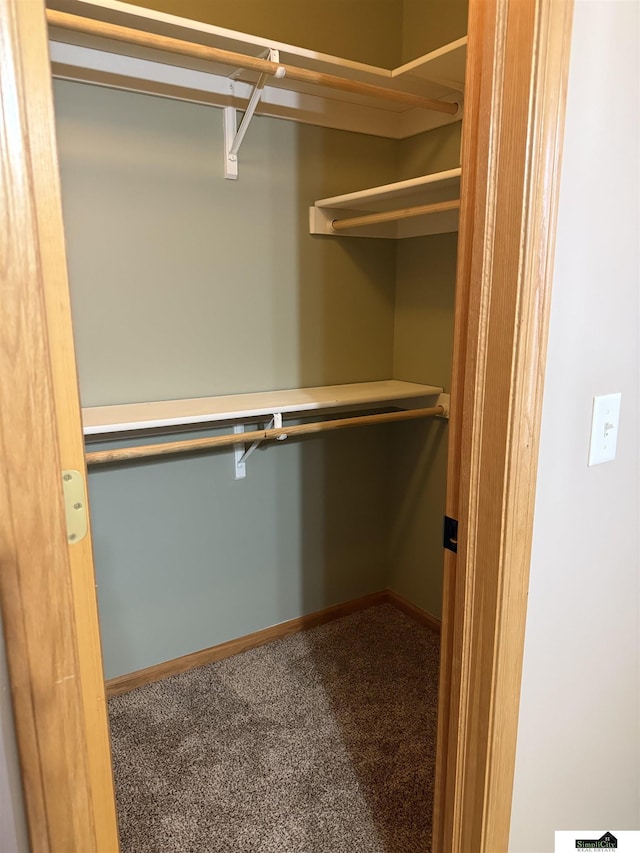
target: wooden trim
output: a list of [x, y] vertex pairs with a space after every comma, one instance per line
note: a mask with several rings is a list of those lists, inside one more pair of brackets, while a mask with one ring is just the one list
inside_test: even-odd
[[[491, 4], [470, 0], [464, 111], [463, 116], [461, 162], [464, 167], [461, 176], [459, 227], [454, 318], [454, 342], [452, 366], [445, 514], [452, 518], [460, 519], [461, 461], [463, 434], [462, 428], [468, 345], [467, 332], [469, 321], [471, 292], [476, 284], [471, 275], [474, 232], [481, 232], [485, 225], [481, 217], [482, 209], [476, 211], [476, 200], [480, 195], [478, 187], [478, 173], [482, 174], [483, 163], [479, 155], [481, 128], [486, 133], [486, 124], [482, 122], [480, 97], [487, 70], [493, 68], [495, 60], [494, 52], [484, 47], [487, 30], [493, 26], [490, 17]], [[457, 554], [445, 549], [443, 571], [443, 597], [439, 697], [433, 832], [433, 853], [455, 853], [452, 846], [452, 802], [459, 771], [457, 764], [459, 740], [464, 734], [458, 731], [452, 708], [459, 701], [460, 679], [460, 648], [456, 630], [457, 622], [466, 616], [459, 606], [458, 564], [463, 574], [464, 566]]]
[[[474, 230], [475, 188], [478, 165], [473, 153], [477, 150], [480, 122], [480, 84], [486, 69], [492, 67], [493, 55], [483, 55], [477, 46], [482, 43], [487, 5], [470, 0], [464, 109], [462, 125], [461, 176], [454, 316], [454, 326], [448, 435], [447, 478], [445, 515], [458, 520], [461, 472], [460, 463], [462, 440], [462, 421], [467, 353], [467, 333], [471, 284], [470, 266], [472, 241]], [[448, 808], [456, 775], [449, 769], [455, 766], [458, 732], [450, 733], [451, 704], [455, 699], [459, 676], [459, 652], [454, 643], [454, 629], [457, 619], [464, 618], [464, 614], [456, 611], [457, 554], [444, 548], [442, 616], [438, 702], [438, 723], [436, 753], [432, 838], [433, 853], [455, 853], [445, 844], [445, 820], [450, 820]]]
[[[85, 492], [88, 504], [80, 406], [71, 315], [61, 202], [47, 35], [43, 12], [41, 7], [34, 15], [22, 10], [27, 36], [23, 48], [25, 83], [29, 96], [25, 103], [25, 112], [29, 127], [35, 194], [35, 210], [38, 223], [48, 341], [58, 432], [58, 443], [61, 469], [81, 471], [85, 477]], [[87, 756], [90, 777], [89, 790], [92, 800], [98, 850], [114, 851], [119, 847], [105, 691], [94, 572], [92, 540], [90, 531], [84, 539], [68, 547], [78, 647], [78, 661], [82, 676], [82, 702], [87, 734]]]
[[394, 591], [387, 589], [296, 618], [218, 645], [201, 650], [130, 673], [107, 680], [105, 684], [107, 697], [113, 697], [143, 686], [192, 669], [224, 659], [363, 610], [386, 603], [391, 604], [419, 623], [439, 633], [441, 621]]
[[440, 795], [436, 816], [434, 851], [500, 851], [508, 849], [535, 486], [553, 256], [573, 2], [549, 0], [472, 0], [470, 9], [469, 82], [465, 119], [469, 128], [463, 147], [463, 199], [458, 280], [461, 290], [469, 294], [464, 356], [458, 358], [457, 370], [464, 368], [464, 384], [457, 389], [459, 462], [458, 505], [448, 511], [459, 519], [458, 558], [448, 559], [449, 587], [446, 603], [442, 694], [440, 712], [448, 717], [441, 737], [437, 785]]
[[[30, 844], [33, 851], [116, 851], [118, 847], [104, 703], [95, 610], [91, 611], [92, 567], [89, 543], [68, 546], [61, 486], [62, 465], [83, 467], [79, 428], [79, 413], [68, 308], [46, 33], [43, 4], [8, 0], [0, 5], [0, 175], [4, 205], [0, 244], [3, 267], [2, 326], [0, 353], [0, 433], [4, 449], [0, 455], [0, 595]], [[69, 415], [75, 395], [75, 418]], [[89, 572], [81, 582], [80, 570]]]
[[233, 640], [143, 669], [107, 680], [106, 685], [107, 696], [112, 697], [134, 689], [195, 668], [222, 660], [232, 656], [300, 632], [389, 601], [388, 590], [383, 590], [287, 621]]
[[95, 36], [228, 65], [236, 68], [249, 70], [279, 78], [287, 79], [394, 102], [410, 107], [424, 109], [455, 116], [459, 108], [458, 104], [438, 100], [342, 77], [335, 75], [271, 61], [224, 49], [187, 41], [53, 10], [47, 10], [47, 19], [50, 25]]
[[387, 602], [395, 607], [423, 626], [427, 627], [439, 634], [441, 633], [441, 620], [421, 608], [403, 596], [390, 589], [387, 592]]

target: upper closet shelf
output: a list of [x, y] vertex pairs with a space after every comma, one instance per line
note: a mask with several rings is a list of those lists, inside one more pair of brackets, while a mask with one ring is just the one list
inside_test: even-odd
[[404, 408], [414, 408], [438, 397], [444, 389], [440, 387], [394, 380], [383, 381], [201, 398], [83, 408], [82, 413], [84, 435], [105, 437], [110, 434], [143, 430], [162, 429], [264, 417], [279, 414], [295, 415], [318, 410], [331, 411], [352, 410], [392, 405]]
[[[462, 96], [466, 57], [466, 37], [393, 70], [373, 66], [123, 3], [116, 0], [50, 0], [48, 13], [52, 70], [55, 77], [220, 106], [245, 110], [258, 85], [260, 92], [256, 113], [328, 127], [400, 139], [459, 120], [462, 116]], [[230, 51], [235, 57], [219, 53], [214, 50]]]
[[452, 232], [458, 230], [461, 168], [446, 171], [316, 201], [310, 209], [310, 232], [314, 234], [389, 238], [394, 239]]

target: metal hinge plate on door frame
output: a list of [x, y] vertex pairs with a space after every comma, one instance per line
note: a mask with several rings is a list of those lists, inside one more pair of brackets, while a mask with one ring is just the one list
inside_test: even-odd
[[62, 474], [62, 480], [67, 532], [67, 539], [70, 544], [74, 544], [82, 540], [88, 532], [87, 504], [85, 490], [84, 478], [78, 470], [64, 470]]

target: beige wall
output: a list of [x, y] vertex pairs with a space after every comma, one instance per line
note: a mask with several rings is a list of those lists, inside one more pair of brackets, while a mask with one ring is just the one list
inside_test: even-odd
[[403, 0], [403, 28], [402, 61], [407, 62], [436, 49], [467, 34], [468, 0], [432, 0], [428, 3], [423, 0]]
[[[308, 234], [308, 206], [314, 199], [394, 179], [397, 171], [393, 141], [257, 117], [242, 146], [239, 181], [225, 181], [223, 174], [221, 110], [72, 83], [55, 83], [56, 108], [74, 326], [83, 405], [92, 405], [362, 381], [391, 377], [393, 371], [395, 248], [394, 241], [319, 237]], [[111, 677], [236, 637], [386, 586], [389, 516], [386, 430], [372, 429], [297, 442], [274, 443], [250, 457], [246, 482], [233, 480], [232, 450], [199, 457], [97, 470], [89, 475], [106, 675]]]
[[236, 30], [383, 67], [393, 68], [466, 35], [467, 29], [468, 0], [335, 0], [313, 2], [302, 0], [241, 0], [232, 3], [225, 0], [135, 0], [138, 5]]
[[398, 169], [398, 179], [403, 180], [426, 174], [452, 169], [460, 166], [461, 158], [461, 144], [462, 122], [456, 122], [417, 136], [408, 138], [399, 142]]
[[[394, 431], [391, 449], [392, 517], [389, 565], [389, 586], [435, 616], [441, 617], [443, 560], [442, 533], [446, 491], [448, 422], [441, 420], [431, 420], [403, 425]], [[399, 379], [421, 382], [431, 375], [433, 383], [450, 390], [457, 241], [456, 233], [400, 241], [398, 248], [395, 313], [394, 375]]]
[[[238, 182], [223, 179], [221, 110], [70, 83], [57, 82], [55, 94], [74, 325], [83, 405], [94, 405], [373, 380], [391, 377], [449, 386], [456, 235], [393, 241], [310, 236], [306, 210], [315, 199], [458, 165], [461, 129], [456, 125], [401, 142], [256, 117], [242, 145]], [[441, 528], [446, 480], [446, 423], [372, 430], [268, 448], [251, 457], [247, 483], [233, 481], [230, 451], [205, 457], [91, 472], [90, 488], [106, 674], [110, 677], [208, 646], [389, 585], [438, 616], [440, 612], [442, 559]], [[401, 41], [399, 3], [384, 2], [367, 4], [370, 39], [362, 40], [362, 7], [354, 1], [323, 9], [329, 35], [340, 17], [351, 22], [339, 36], [382, 49]], [[261, 29], [266, 4], [207, 4], [207, 10], [221, 25]], [[331, 50], [307, 5], [296, 4], [300, 34], [312, 33], [317, 49]], [[275, 29], [295, 21], [277, 2], [270, 20], [278, 38], [290, 38]], [[179, 12], [197, 14], [186, 2]]]
[[72, 83], [57, 82], [55, 90], [73, 309], [83, 405], [93, 405], [364, 381], [392, 375], [395, 245], [383, 240], [334, 240], [308, 235], [307, 210], [313, 199], [393, 179], [397, 171], [393, 141], [306, 126], [256, 117], [242, 146], [238, 181], [223, 179], [222, 110]]
[[[391, 537], [389, 543], [389, 587], [437, 617], [441, 617], [443, 563], [442, 530], [447, 482], [448, 423], [432, 419], [424, 423], [407, 424], [395, 431], [391, 449]], [[450, 391], [457, 250], [457, 233], [397, 241], [397, 256], [394, 328], [394, 377], [410, 381], [430, 381]], [[401, 141], [398, 150], [398, 179], [403, 179], [460, 166], [461, 122]], [[408, 14], [418, 15], [419, 9], [408, 3]], [[415, 18], [415, 32], [421, 32], [422, 18]]]
[[394, 141], [256, 117], [242, 145], [238, 181], [223, 179], [222, 110], [78, 84], [57, 82], [55, 88], [65, 217], [81, 388], [84, 405], [212, 395], [377, 379], [392, 375], [395, 246], [391, 241], [316, 238], [308, 234], [308, 208], [312, 200], [396, 179], [396, 149]]
[[[556, 259], [538, 477], [510, 849], [514, 853], [552, 851], [554, 829], [640, 829], [639, 680], [639, 407], [639, 170], [639, 8], [638, 3], [577, 1], [575, 12]], [[622, 404], [617, 460], [595, 467], [587, 468], [592, 396], [621, 390]]]
[[402, 17], [403, 0], [322, 0], [316, 3], [308, 0], [201, 0], [137, 0], [136, 4], [223, 27], [311, 49], [324, 53], [391, 68], [400, 64], [402, 59], [403, 22]]

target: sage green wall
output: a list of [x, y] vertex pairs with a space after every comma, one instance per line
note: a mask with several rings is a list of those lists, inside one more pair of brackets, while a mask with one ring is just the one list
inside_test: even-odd
[[136, 0], [136, 5], [189, 18], [330, 54], [384, 67], [392, 68], [438, 48], [466, 34], [467, 28], [468, 0], [352, 0], [323, 0], [319, 2], [305, 2], [299, 0], [243, 0], [233, 3], [222, 0]]
[[[83, 405], [91, 405], [369, 380], [389, 376], [448, 385], [447, 349], [434, 344], [432, 311], [451, 312], [455, 251], [452, 235], [400, 242], [309, 236], [306, 208], [316, 198], [447, 168], [459, 162], [459, 123], [401, 143], [257, 117], [240, 151], [240, 180], [231, 183], [222, 177], [221, 110], [58, 81], [55, 91], [75, 330]], [[200, 457], [100, 470], [89, 475], [106, 677], [147, 666], [390, 585], [430, 611], [440, 613], [441, 554], [438, 535], [445, 484], [446, 424], [396, 426], [407, 441], [390, 443], [392, 426], [265, 448], [251, 457], [247, 481], [233, 481], [231, 451]], [[362, 2], [342, 2], [324, 30], [306, 5], [296, 22], [287, 3], [218, 4], [215, 23], [302, 44], [321, 50], [390, 66], [401, 61], [403, 35], [397, 2], [366, 3], [366, 38], [362, 38]], [[199, 15], [184, 2], [178, 13]], [[447, 319], [438, 327], [446, 337]]]
[[407, 62], [436, 49], [467, 34], [468, 0], [408, 0], [403, 1], [403, 28], [402, 61]]
[[389, 508], [385, 430], [371, 428], [297, 442], [273, 443], [254, 453], [247, 462], [247, 480], [234, 482], [232, 454], [227, 452], [101, 469], [90, 474], [90, 496], [106, 678], [189, 653], [385, 587]]
[[[447, 482], [447, 451], [448, 423], [431, 419], [424, 423], [409, 423], [397, 431], [392, 446], [391, 488], [392, 526], [389, 548], [389, 586], [431, 614], [441, 617], [443, 563], [442, 530]], [[399, 240], [397, 250], [394, 350], [394, 376], [399, 379], [436, 384], [450, 391], [457, 245], [457, 233]], [[403, 60], [408, 61], [466, 33], [466, 2], [431, 2], [404, 0]], [[461, 121], [405, 140], [398, 145], [398, 179], [404, 179], [460, 166]]]
[[[437, 617], [441, 617], [443, 560], [442, 530], [447, 482], [447, 422], [433, 420], [423, 424], [415, 423], [404, 425], [401, 439], [392, 444], [392, 529], [389, 554], [389, 587]], [[429, 382], [450, 390], [457, 249], [457, 234], [445, 234], [399, 241], [397, 249], [394, 350], [394, 377], [408, 381]], [[457, 167], [460, 162], [461, 122], [401, 142], [399, 148], [399, 179]]]
[[392, 366], [395, 247], [387, 241], [312, 238], [308, 232], [308, 207], [312, 199], [396, 178], [396, 149], [390, 141], [256, 117], [240, 151], [240, 179], [234, 182], [223, 179], [221, 110], [73, 83], [57, 82], [56, 97], [65, 208], [81, 386], [85, 405], [209, 395], [374, 379], [391, 375]]
[[460, 167], [462, 122], [456, 122], [414, 137], [403, 140], [398, 144], [398, 179], [403, 180], [427, 174]]
[[[448, 425], [446, 421], [431, 419], [424, 422], [407, 423], [394, 433], [391, 461], [391, 491], [392, 523], [389, 563], [389, 587], [439, 618], [442, 607], [442, 573], [443, 569], [442, 530], [446, 490]], [[398, 248], [396, 292], [394, 377], [408, 381], [427, 381], [450, 390], [457, 239], [457, 233], [402, 240]]]
[[392, 68], [401, 64], [403, 32], [403, 0], [320, 0], [237, 0], [233, 3], [226, 0], [137, 0], [136, 5], [202, 21], [226, 28], [311, 49], [316, 51], [384, 67]]
[[[312, 237], [308, 232], [307, 206], [315, 198], [395, 178], [397, 152], [392, 141], [256, 118], [240, 151], [240, 179], [234, 183], [223, 179], [221, 110], [58, 81], [55, 96], [74, 323], [83, 405], [372, 380], [393, 374], [395, 244], [390, 241]], [[94, 471], [89, 480], [106, 677], [148, 666], [386, 586], [390, 513], [386, 431], [376, 428], [303, 441], [273, 444], [250, 457], [246, 482], [233, 480], [232, 452]]]

